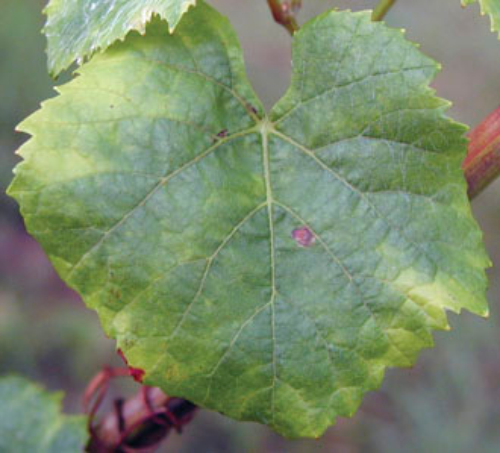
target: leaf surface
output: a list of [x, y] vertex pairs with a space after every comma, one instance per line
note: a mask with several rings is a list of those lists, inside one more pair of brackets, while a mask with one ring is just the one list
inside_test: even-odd
[[245, 76], [240, 47], [228, 21], [203, 3], [183, 19], [174, 35], [169, 35], [165, 23], [153, 22], [144, 37], [134, 34], [82, 67], [78, 76], [20, 127], [34, 137], [20, 150], [24, 160], [9, 191], [19, 201], [28, 229], [43, 246], [62, 278], [80, 293], [88, 306], [97, 310], [107, 334], [117, 339], [131, 366], [145, 370], [145, 383], [238, 419], [263, 422], [287, 437], [318, 436], [340, 416], [351, 416], [357, 409], [365, 392], [379, 387], [386, 366], [411, 366], [421, 348], [432, 346], [431, 329], [448, 329], [445, 309], [487, 315], [485, 267], [489, 266], [480, 231], [472, 217], [460, 165], [466, 153], [465, 127], [444, 117], [448, 104], [427, 87], [438, 68], [398, 31], [370, 21], [370, 13], [328, 12], [307, 23], [294, 37], [292, 83], [284, 98], [266, 115]]
[[500, 37], [500, 0], [462, 0], [462, 5], [466, 6], [474, 3], [479, 1], [481, 9], [482, 14], [488, 14], [491, 19], [491, 30], [499, 33], [499, 39]]
[[50, 73], [55, 76], [68, 67], [76, 60], [81, 61], [98, 50], [104, 50], [117, 40], [122, 40], [130, 30], [136, 30], [143, 33], [147, 23], [155, 13], [169, 22], [169, 30], [173, 32], [182, 17], [190, 7], [195, 4], [197, 0], [51, 0], [46, 8], [47, 21], [44, 29], [48, 42], [48, 63]]
[[17, 377], [5, 377], [0, 380], [0, 400], [3, 404], [0, 419], [0, 451], [5, 452], [28, 453], [78, 453], [82, 452], [87, 441], [87, 434], [85, 417], [75, 416], [66, 416], [61, 414], [61, 407], [62, 393], [50, 394], [28, 380]]

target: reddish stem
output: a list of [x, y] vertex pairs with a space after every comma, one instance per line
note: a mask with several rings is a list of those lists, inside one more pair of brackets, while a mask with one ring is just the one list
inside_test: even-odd
[[301, 0], [268, 0], [268, 4], [273, 16], [274, 20], [279, 24], [286, 28], [292, 36], [299, 28], [295, 16], [301, 6]]
[[105, 397], [109, 387], [109, 383], [110, 379], [117, 377], [129, 376], [130, 374], [129, 370], [125, 368], [115, 368], [105, 367], [102, 371], [97, 374], [89, 383], [85, 391], [83, 399], [83, 406], [84, 412], [88, 414], [88, 421], [89, 427], [91, 426], [95, 415]]
[[469, 137], [470, 141], [468, 150], [468, 154], [462, 165], [468, 184], [468, 193], [471, 200], [481, 192], [500, 175], [500, 107], [494, 111], [480, 124], [470, 132]]
[[120, 398], [114, 401], [113, 409], [96, 421], [96, 414], [104, 398], [109, 386], [110, 379], [122, 376], [130, 376], [130, 371], [126, 369], [104, 368], [90, 383], [85, 393], [84, 400], [84, 407], [89, 416], [89, 430], [91, 438], [86, 450], [91, 453], [108, 453], [112, 452], [133, 453], [149, 453], [155, 450], [158, 446], [168, 435], [173, 428], [180, 433], [183, 426], [191, 421], [195, 414], [197, 407], [188, 401], [178, 398], [170, 398], [157, 388], [142, 386], [140, 391], [134, 396], [126, 400]]

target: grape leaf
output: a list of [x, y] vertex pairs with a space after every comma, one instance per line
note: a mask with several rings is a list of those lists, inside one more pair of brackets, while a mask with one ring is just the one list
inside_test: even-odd
[[164, 23], [153, 22], [144, 37], [134, 33], [82, 67], [78, 78], [59, 88], [61, 94], [24, 122], [20, 128], [34, 136], [20, 151], [25, 160], [19, 165], [9, 193], [19, 201], [28, 228], [45, 249], [62, 278], [81, 294], [87, 305], [97, 311], [107, 334], [117, 339], [131, 366], [145, 370], [145, 383], [237, 419], [263, 422], [287, 437], [318, 436], [340, 416], [352, 416], [366, 391], [379, 387], [386, 366], [411, 366], [421, 348], [432, 346], [431, 329], [448, 329], [445, 309], [487, 315], [485, 267], [489, 265], [480, 230], [473, 219], [460, 166], [466, 152], [465, 127], [443, 116], [450, 103], [437, 98], [428, 86], [439, 66], [404, 38], [402, 32], [371, 21], [369, 12], [328, 12], [305, 24], [293, 39], [293, 71], [290, 89], [267, 116], [246, 77], [240, 48], [228, 21], [202, 2], [180, 24], [174, 35], [169, 35]]
[[482, 15], [487, 14], [491, 17], [491, 30], [499, 33], [499, 39], [500, 37], [500, 0], [462, 0], [462, 5], [467, 6], [476, 2], [479, 1], [481, 8]]
[[78, 453], [82, 452], [87, 441], [87, 433], [85, 417], [81, 416], [66, 416], [61, 414], [62, 393], [50, 394], [28, 380], [18, 377], [5, 377], [0, 380], [0, 401], [2, 401], [2, 410], [0, 418], [0, 452], [35, 453]]
[[181, 18], [191, 6], [195, 4], [197, 0], [50, 0], [45, 10], [47, 21], [44, 30], [48, 43], [48, 64], [51, 75], [56, 76], [76, 60], [82, 61], [99, 49], [104, 50], [114, 42], [123, 39], [130, 30], [145, 31], [146, 24], [151, 18], [153, 14], [157, 14], [168, 21], [171, 33], [175, 29]]

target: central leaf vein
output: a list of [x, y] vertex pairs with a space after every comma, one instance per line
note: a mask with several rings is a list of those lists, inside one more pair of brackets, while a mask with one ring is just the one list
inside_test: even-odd
[[274, 424], [275, 410], [275, 389], [277, 377], [276, 341], [276, 315], [275, 311], [276, 287], [276, 279], [275, 270], [276, 266], [275, 259], [275, 255], [273, 211], [273, 202], [271, 181], [270, 174], [269, 149], [268, 142], [268, 133], [269, 125], [267, 121], [263, 121], [261, 126], [262, 136], [263, 158], [264, 175], [266, 188], [267, 207], [269, 220], [270, 246], [271, 285], [271, 297], [270, 301], [271, 307], [271, 330], [273, 346], [272, 357], [272, 365], [273, 375], [271, 391], [271, 415]]

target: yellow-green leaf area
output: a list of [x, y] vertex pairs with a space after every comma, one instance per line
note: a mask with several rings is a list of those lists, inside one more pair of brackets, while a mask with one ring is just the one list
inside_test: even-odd
[[489, 14], [491, 21], [491, 30], [499, 33], [499, 39], [500, 37], [500, 0], [462, 0], [462, 4], [465, 6], [472, 4], [479, 1], [481, 9], [481, 14]]
[[0, 380], [0, 400], [2, 404], [2, 409], [0, 417], [0, 451], [5, 452], [28, 453], [79, 453], [83, 451], [88, 439], [85, 417], [62, 415], [61, 410], [62, 394], [58, 393], [54, 394], [48, 393], [37, 385], [23, 378], [17, 377], [5, 377]]
[[145, 383], [237, 419], [261, 422], [288, 437], [318, 437], [341, 416], [353, 415], [366, 392], [379, 387], [386, 367], [413, 365], [420, 349], [432, 346], [432, 329], [447, 329], [446, 309], [487, 315], [485, 267], [489, 265], [481, 233], [472, 216], [460, 164], [466, 153], [465, 127], [444, 116], [449, 103], [436, 97], [428, 85], [439, 67], [403, 37], [402, 32], [371, 21], [369, 12], [328, 12], [305, 24], [293, 39], [293, 71], [290, 89], [267, 115], [246, 78], [240, 46], [227, 20], [202, 2], [182, 20], [173, 36], [163, 22], [154, 22], [143, 37], [135, 32], [81, 68], [80, 74], [20, 127], [34, 137], [20, 150], [24, 159], [8, 192], [18, 200], [29, 231], [39, 240], [63, 279], [81, 294], [86, 304], [97, 311], [108, 335], [115, 338], [132, 366], [145, 370]]
[[44, 30], [48, 43], [48, 64], [50, 73], [55, 76], [68, 67], [76, 60], [82, 61], [98, 50], [104, 50], [117, 40], [123, 39], [129, 31], [136, 30], [143, 33], [149, 20], [155, 14], [168, 21], [170, 32], [174, 31], [181, 18], [191, 6], [195, 4], [197, 0], [50, 0], [45, 10], [47, 21]]

